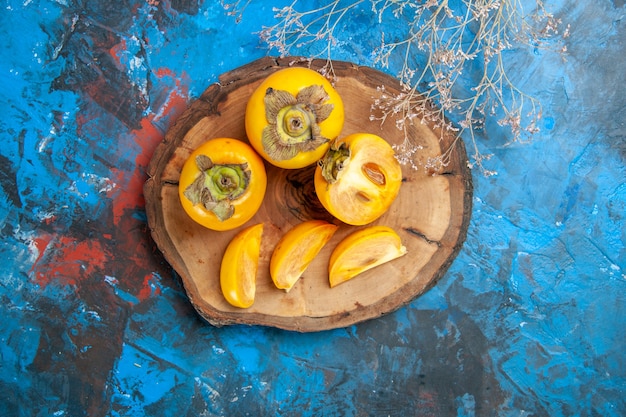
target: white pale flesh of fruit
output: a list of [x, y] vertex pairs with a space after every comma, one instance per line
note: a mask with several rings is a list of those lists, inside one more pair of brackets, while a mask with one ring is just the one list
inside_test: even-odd
[[240, 281], [240, 288], [245, 299], [252, 300], [255, 298], [255, 282], [257, 270], [257, 263], [253, 259], [254, 253], [249, 253], [257, 251], [248, 249], [244, 251], [240, 260], [240, 264], [238, 265], [239, 273], [242, 278]]
[[399, 249], [393, 244], [383, 244], [382, 242], [379, 244], [360, 248], [359, 252], [350, 253], [349, 259], [344, 260], [341, 270], [359, 270], [360, 272], [364, 272], [370, 269], [395, 259], [406, 254], [406, 247], [402, 245]]
[[341, 181], [336, 184], [337, 190], [331, 197], [333, 206], [342, 208], [342, 213], [355, 213], [360, 219], [362, 216], [361, 212], [366, 208], [372, 211], [377, 211], [380, 204], [380, 196], [384, 189], [379, 185], [374, 182], [363, 173], [362, 166], [369, 162], [369, 158], [364, 158], [365, 155], [357, 155], [356, 158], [350, 160], [343, 169], [340, 174]]
[[285, 260], [284, 263], [280, 269], [281, 273], [277, 280], [281, 285], [280, 289], [284, 289], [288, 292], [303, 274], [313, 260], [321, 245], [320, 241], [320, 237], [313, 233], [308, 236], [294, 248], [288, 259]]

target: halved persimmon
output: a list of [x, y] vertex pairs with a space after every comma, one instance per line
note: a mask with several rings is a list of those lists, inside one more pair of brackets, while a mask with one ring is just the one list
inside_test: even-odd
[[379, 136], [367, 133], [356, 133], [332, 142], [329, 150], [319, 162], [314, 175], [314, 183], [317, 196], [328, 212], [338, 219], [350, 225], [363, 225], [373, 222], [385, 213], [398, 195], [402, 181], [401, 167], [390, 144]]

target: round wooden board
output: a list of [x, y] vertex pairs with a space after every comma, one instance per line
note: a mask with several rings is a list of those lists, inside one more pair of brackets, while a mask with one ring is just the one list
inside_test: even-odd
[[[222, 75], [217, 83], [211, 86], [188, 108], [167, 133], [151, 160], [144, 189], [148, 221], [154, 241], [180, 277], [191, 302], [201, 316], [215, 326], [237, 324], [262, 325], [303, 332], [315, 331], [343, 327], [388, 313], [411, 301], [432, 286], [446, 271], [464, 242], [471, 213], [472, 184], [463, 144], [432, 126], [417, 123], [408, 131], [414, 142], [422, 147], [413, 157], [417, 165], [423, 166], [428, 157], [436, 157], [454, 143], [451, 163], [441, 172], [432, 173], [403, 164], [403, 184], [399, 195], [388, 212], [374, 223], [389, 226], [397, 231], [408, 251], [405, 256], [371, 270], [334, 288], [329, 287], [327, 268], [331, 251], [342, 238], [358, 228], [337, 222], [325, 212], [317, 200], [312, 183], [313, 168], [298, 170], [283, 170], [267, 164], [268, 187], [264, 202], [257, 214], [241, 228], [225, 232], [215, 232], [197, 225], [183, 211], [178, 195], [178, 179], [183, 163], [194, 149], [206, 140], [217, 137], [231, 137], [247, 141], [244, 124], [245, 107], [249, 96], [267, 75], [282, 68], [297, 65], [320, 69], [327, 61], [287, 57], [261, 59]], [[387, 93], [398, 93], [401, 87], [396, 79], [373, 69], [335, 60], [333, 66], [336, 77], [335, 86], [344, 101], [346, 116], [342, 136], [357, 132], [376, 133], [392, 144], [402, 144], [405, 134], [397, 129], [393, 120], [383, 123], [370, 120], [372, 102], [379, 94], [377, 87], [384, 86]], [[311, 218], [325, 219], [340, 225], [339, 229], [290, 292], [276, 289], [269, 275], [269, 261], [273, 248], [283, 234], [295, 224]], [[242, 228], [261, 222], [265, 224], [257, 280], [256, 298], [252, 307], [245, 309], [233, 308], [224, 300], [219, 283], [219, 273], [222, 256], [229, 241]]]

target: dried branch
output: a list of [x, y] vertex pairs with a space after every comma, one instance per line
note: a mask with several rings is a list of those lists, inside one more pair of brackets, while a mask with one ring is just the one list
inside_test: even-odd
[[[274, 9], [276, 24], [264, 28], [259, 34], [271, 49], [284, 56], [306, 49], [311, 58], [327, 59], [326, 74], [332, 76], [332, 51], [343, 33], [344, 21], [364, 11], [372, 13], [381, 33], [380, 44], [373, 54], [373, 64], [383, 69], [398, 68], [395, 72], [404, 90], [399, 94], [391, 94], [381, 86], [378, 97], [373, 98], [371, 119], [384, 123], [393, 118], [398, 129], [405, 130], [412, 123], [432, 122], [446, 132], [454, 131], [458, 141], [464, 135], [468, 136], [473, 153], [470, 165], [479, 168], [484, 175], [494, 175], [482, 164], [491, 156], [480, 153], [476, 133], [484, 127], [487, 118], [492, 118], [511, 131], [510, 143], [527, 141], [539, 131], [538, 122], [542, 115], [541, 102], [518, 88], [508, 75], [505, 59], [506, 52], [518, 47], [551, 48], [563, 53], [567, 50], [560, 42], [569, 35], [569, 27], [560, 35], [561, 21], [547, 10], [542, 0], [368, 0], [332, 0], [326, 5], [308, 10], [296, 10], [297, 3]], [[419, 148], [405, 133], [405, 143], [397, 147], [399, 159], [410, 164]], [[440, 168], [448, 164], [452, 145], [442, 156], [428, 162], [426, 168]], [[370, 9], [362, 9], [367, 2]]]

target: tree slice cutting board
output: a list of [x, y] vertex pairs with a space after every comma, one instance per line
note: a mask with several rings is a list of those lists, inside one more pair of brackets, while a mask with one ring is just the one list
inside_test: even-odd
[[[314, 167], [297, 170], [283, 170], [267, 164], [268, 186], [263, 205], [249, 222], [237, 229], [224, 232], [211, 231], [193, 222], [183, 210], [178, 195], [178, 180], [183, 163], [194, 149], [207, 140], [218, 137], [230, 137], [247, 141], [244, 124], [245, 107], [249, 96], [267, 75], [282, 68], [295, 65], [321, 69], [327, 61], [287, 58], [263, 58], [224, 74], [187, 109], [167, 133], [157, 148], [150, 163], [144, 190], [149, 227], [154, 241], [180, 277], [191, 302], [199, 314], [210, 323], [217, 326], [236, 324], [262, 325], [303, 332], [317, 331], [347, 326], [391, 312], [408, 303], [427, 290], [443, 275], [458, 253], [465, 239], [471, 212], [472, 184], [463, 144], [433, 125], [416, 123], [408, 132], [414, 143], [422, 147], [414, 155], [415, 169], [409, 164], [403, 165], [403, 182], [400, 193], [388, 212], [374, 223], [389, 226], [397, 231], [408, 251], [405, 256], [375, 268], [333, 288], [328, 283], [328, 261], [333, 248], [344, 236], [358, 229], [333, 219], [321, 206], [315, 194], [312, 180]], [[383, 86], [388, 94], [401, 92], [401, 87], [397, 80], [379, 71], [345, 62], [334, 61], [335, 87], [344, 101], [346, 119], [342, 136], [357, 132], [367, 132], [379, 135], [392, 144], [402, 144], [405, 133], [398, 129], [392, 119], [383, 123], [370, 120], [372, 101], [380, 95], [378, 88]], [[310, 265], [296, 285], [288, 292], [275, 288], [269, 273], [269, 262], [273, 248], [284, 233], [299, 222], [312, 218], [329, 220], [339, 225], [338, 231]], [[221, 260], [226, 247], [235, 234], [243, 228], [261, 222], [265, 224], [257, 280], [256, 298], [252, 308], [242, 309], [229, 306], [221, 292], [219, 278]], [[454, 148], [450, 164], [439, 173], [423, 169], [427, 158], [441, 155], [451, 144]]]

